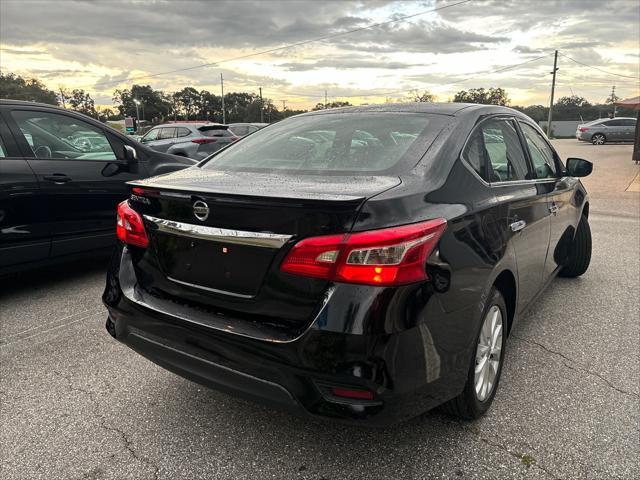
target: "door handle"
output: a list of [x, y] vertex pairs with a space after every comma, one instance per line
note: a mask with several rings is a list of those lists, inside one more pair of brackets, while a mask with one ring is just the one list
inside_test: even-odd
[[46, 175], [42, 177], [46, 180], [53, 182], [57, 184], [63, 184], [72, 181], [72, 178], [64, 174], [55, 174], [51, 175]]
[[517, 232], [522, 230], [524, 229], [526, 225], [526, 221], [522, 220], [518, 221], [517, 221], [510, 224], [510, 227], [513, 232]]
[[549, 206], [549, 211], [550, 213], [556, 215], [559, 209], [559, 207], [554, 203]]

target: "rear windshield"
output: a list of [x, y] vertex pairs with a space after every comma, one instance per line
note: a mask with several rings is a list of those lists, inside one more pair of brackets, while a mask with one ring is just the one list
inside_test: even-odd
[[267, 172], [272, 171], [288, 171], [329, 174], [333, 173], [384, 172], [412, 167], [417, 163], [446, 122], [446, 116], [406, 113], [370, 112], [366, 113], [341, 113], [304, 116], [288, 119], [258, 131], [201, 163], [200, 167], [204, 169], [239, 170]]

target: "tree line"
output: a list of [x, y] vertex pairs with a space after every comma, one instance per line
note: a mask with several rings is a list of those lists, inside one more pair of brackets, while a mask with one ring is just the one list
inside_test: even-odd
[[[0, 98], [32, 101], [62, 106], [85, 114], [103, 121], [120, 120], [128, 116], [137, 117], [155, 124], [170, 120], [204, 120], [216, 122], [223, 122], [222, 97], [208, 91], [187, 87], [175, 92], [167, 92], [155, 89], [148, 85], [134, 85], [129, 89], [116, 89], [113, 93], [114, 108], [98, 109], [89, 93], [82, 89], [60, 89], [55, 93], [38, 80], [0, 71]], [[270, 98], [261, 99], [255, 92], [231, 92], [224, 95], [224, 118], [227, 123], [242, 122], [272, 122], [307, 111], [285, 108], [278, 110]], [[592, 104], [582, 97], [574, 95], [561, 97], [554, 105], [553, 120], [589, 120], [605, 117], [613, 112], [613, 104], [618, 98], [611, 97], [603, 104]], [[451, 101], [456, 102], [503, 105], [511, 105], [507, 92], [502, 88], [473, 88], [457, 92]], [[541, 105], [511, 106], [539, 122], [547, 119], [549, 107]], [[387, 101], [436, 102], [436, 96], [427, 91], [412, 90], [402, 99], [387, 98]], [[346, 101], [335, 101], [328, 103], [318, 103], [311, 109], [333, 108], [352, 105]], [[617, 116], [635, 116], [635, 111], [618, 107]]]

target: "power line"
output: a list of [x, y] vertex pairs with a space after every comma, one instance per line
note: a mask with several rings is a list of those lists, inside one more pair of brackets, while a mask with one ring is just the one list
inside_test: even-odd
[[638, 78], [639, 77], [630, 76], [616, 73], [605, 70], [579, 61], [572, 58], [567, 55], [560, 52], [559, 54], [568, 59], [580, 65], [605, 73], [609, 75], [617, 76], [625, 78], [629, 78], [637, 80]]
[[[330, 39], [351, 34], [365, 30], [385, 25], [402, 22], [408, 19], [471, 2], [473, 0], [462, 0], [457, 2], [449, 4], [423, 11], [399, 17], [382, 22], [378, 22], [354, 29], [326, 35], [303, 41], [248, 54], [225, 59], [215, 62], [205, 63], [189, 67], [135, 77], [130, 79], [125, 80], [131, 82], [143, 79], [181, 72], [212, 66], [217, 66], [221, 64], [288, 49]], [[122, 81], [108, 81], [98, 83], [93, 85], [94, 88], [108, 85], [122, 83]]]

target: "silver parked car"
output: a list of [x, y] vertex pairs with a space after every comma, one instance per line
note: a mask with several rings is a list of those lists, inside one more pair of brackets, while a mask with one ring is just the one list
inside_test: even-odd
[[141, 138], [140, 142], [155, 150], [175, 155], [183, 156], [198, 160], [201, 160], [218, 150], [239, 139], [239, 137], [230, 131], [228, 125], [209, 123], [173, 123], [154, 127]]
[[268, 123], [234, 123], [229, 124], [229, 128], [236, 136], [242, 137], [254, 132], [268, 125]]
[[617, 117], [612, 119], [599, 119], [583, 124], [578, 125], [576, 132], [576, 139], [583, 141], [588, 141], [596, 145], [601, 145], [607, 142], [633, 142], [636, 124], [637, 119], [628, 117]]

